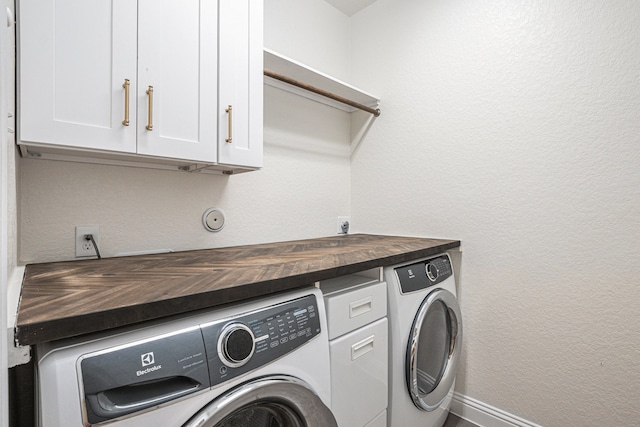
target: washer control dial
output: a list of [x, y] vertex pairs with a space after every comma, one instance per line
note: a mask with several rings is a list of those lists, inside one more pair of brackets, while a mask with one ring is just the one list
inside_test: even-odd
[[218, 355], [223, 364], [229, 367], [240, 367], [247, 363], [253, 355], [255, 348], [255, 337], [251, 329], [243, 323], [231, 323], [222, 329], [218, 342]]
[[438, 278], [439, 274], [439, 270], [435, 264], [430, 262], [426, 264], [425, 268], [427, 276], [431, 282], [435, 282]]

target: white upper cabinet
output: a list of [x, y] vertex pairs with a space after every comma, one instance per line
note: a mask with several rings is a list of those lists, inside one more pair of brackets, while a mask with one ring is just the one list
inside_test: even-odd
[[[219, 124], [219, 154], [221, 163], [240, 164], [258, 167], [262, 167], [263, 89], [263, 1], [243, 0], [220, 0], [219, 43], [219, 71], [220, 75], [218, 119]], [[258, 74], [253, 70], [259, 70]]]
[[138, 154], [186, 159], [205, 162], [216, 162], [217, 66], [217, 6], [215, 1], [195, 0], [183, 0], [179, 2], [163, 0], [138, 0], [138, 58], [137, 113]]
[[98, 1], [66, 0], [46, 1], [31, 0], [19, 2], [19, 102], [20, 138], [25, 141], [126, 152], [136, 152], [136, 126], [123, 126], [125, 95], [122, 86], [126, 78], [131, 81], [130, 91], [136, 92], [136, 3], [125, 0], [102, 0]]
[[184, 0], [179, 2], [164, 0], [19, 0], [19, 55], [20, 143], [39, 156], [66, 160], [64, 153], [71, 153], [74, 158], [109, 159], [110, 163], [126, 162], [147, 165], [155, 161], [175, 165], [188, 170], [203, 169], [220, 164], [225, 171], [262, 167], [262, 0]]

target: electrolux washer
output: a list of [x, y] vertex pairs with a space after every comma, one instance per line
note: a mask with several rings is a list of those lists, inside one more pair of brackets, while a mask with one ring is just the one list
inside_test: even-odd
[[182, 426], [186, 427], [267, 426], [272, 427], [337, 426], [330, 409], [330, 361], [324, 304], [321, 292], [313, 287], [230, 307], [213, 309], [190, 316], [182, 316], [129, 329], [114, 335], [104, 334], [43, 344], [37, 347], [37, 386], [38, 426], [43, 427], [83, 427], [87, 426], [132, 427]]
[[384, 276], [387, 283], [389, 318], [389, 390], [388, 427], [416, 426], [425, 427], [441, 427], [447, 418], [451, 402], [460, 355], [463, 335], [461, 314], [456, 295], [454, 271], [448, 253], [442, 255], [385, 268]]

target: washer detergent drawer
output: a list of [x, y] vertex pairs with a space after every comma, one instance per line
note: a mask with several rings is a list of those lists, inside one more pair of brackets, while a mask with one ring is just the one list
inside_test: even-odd
[[386, 316], [387, 299], [386, 282], [375, 282], [374, 284], [352, 288], [347, 288], [339, 292], [325, 294], [325, 304], [327, 312], [327, 316], [329, 336], [330, 340], [368, 324], [376, 320]]
[[[382, 412], [386, 409], [388, 397], [388, 378], [387, 374], [388, 350], [388, 340], [387, 319], [383, 318], [369, 325], [330, 341], [332, 405], [332, 410], [340, 427], [362, 427], [373, 421]], [[373, 422], [372, 426], [378, 425]]]
[[82, 356], [78, 361], [78, 367], [86, 408], [85, 421], [91, 424], [99, 423], [159, 405], [164, 403], [210, 387], [204, 342], [199, 326], [168, 335]]

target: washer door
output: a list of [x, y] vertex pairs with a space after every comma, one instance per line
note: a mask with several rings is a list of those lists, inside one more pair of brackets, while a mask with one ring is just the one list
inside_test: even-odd
[[410, 333], [406, 358], [406, 376], [409, 392], [415, 405], [422, 410], [431, 411], [436, 409], [446, 398], [454, 382], [460, 355], [462, 340], [462, 325], [460, 308], [454, 295], [445, 289], [437, 289], [428, 294], [419, 309]]
[[332, 413], [306, 383], [294, 377], [282, 376], [277, 376], [254, 380], [244, 384], [212, 401], [182, 427], [318, 427], [337, 427], [336, 421]]

